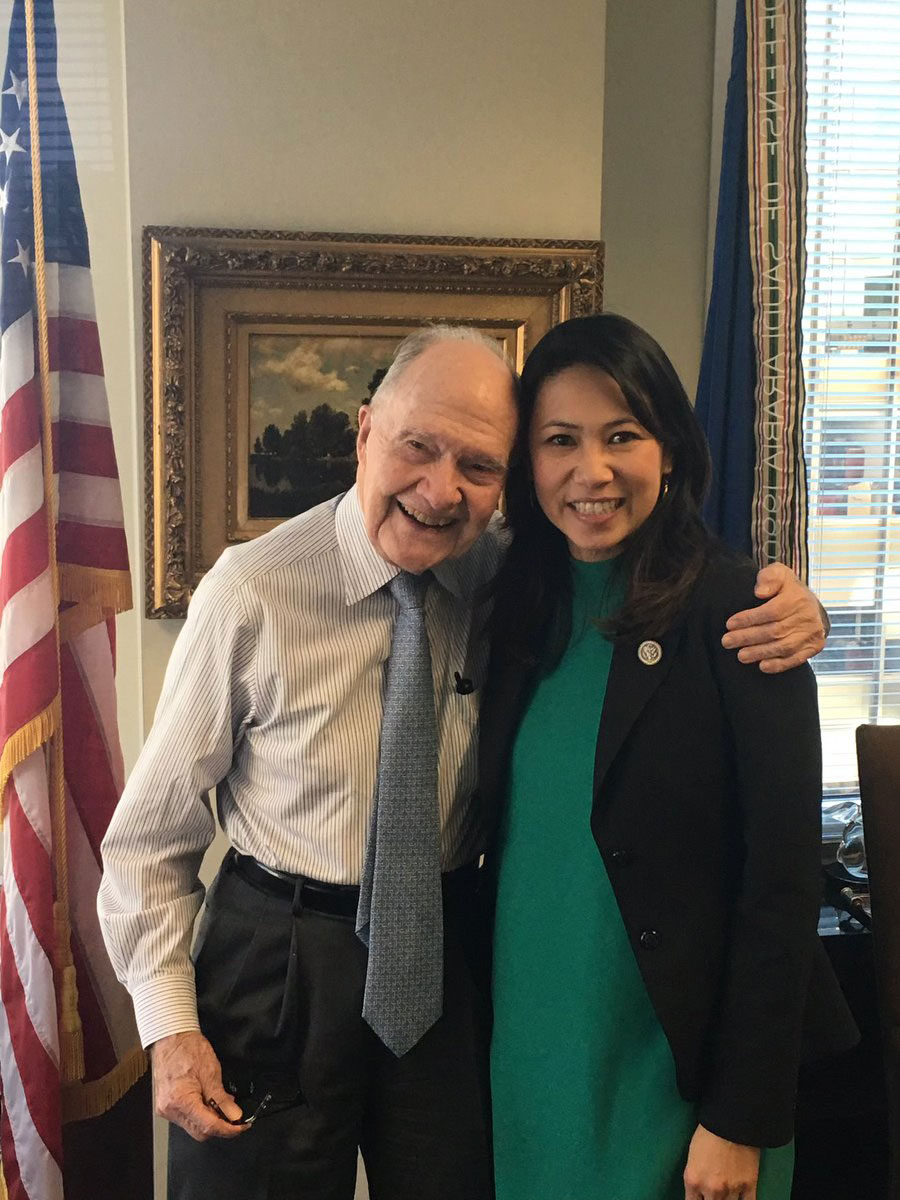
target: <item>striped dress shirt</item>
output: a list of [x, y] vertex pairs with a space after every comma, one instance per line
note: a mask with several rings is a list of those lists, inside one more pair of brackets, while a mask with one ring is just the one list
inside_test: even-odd
[[[385, 585], [399, 572], [370, 545], [355, 489], [288, 521], [256, 541], [226, 550], [198, 587], [170, 660], [152, 729], [103, 841], [104, 874], [98, 901], [103, 933], [116, 973], [131, 993], [143, 1044], [198, 1026], [189, 938], [204, 894], [197, 871], [216, 830], [207, 791], [216, 786], [219, 818], [233, 847], [268, 866], [332, 883], [359, 883], [372, 810], [379, 748], [384, 668], [390, 652], [395, 605]], [[476, 858], [483, 847], [479, 811], [470, 803], [476, 780], [478, 699], [487, 659], [479, 592], [497, 569], [502, 539], [495, 523], [465, 555], [435, 567], [425, 603], [435, 689], [443, 869], [450, 870]], [[456, 691], [457, 674], [476, 685], [469, 695]]]

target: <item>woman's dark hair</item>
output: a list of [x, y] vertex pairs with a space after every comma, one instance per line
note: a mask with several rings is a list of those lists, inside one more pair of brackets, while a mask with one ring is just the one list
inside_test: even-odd
[[520, 426], [506, 486], [507, 521], [514, 538], [496, 582], [492, 634], [506, 654], [550, 668], [564, 651], [571, 631], [571, 577], [566, 537], [544, 516], [535, 496], [528, 448], [530, 425], [540, 388], [548, 380], [573, 366], [596, 367], [617, 383], [633, 415], [661, 444], [672, 466], [651, 516], [629, 537], [618, 562], [628, 581], [622, 607], [604, 624], [610, 635], [659, 636], [674, 624], [703, 568], [712, 538], [699, 515], [710, 472], [708, 447], [684, 389], [667, 355], [650, 335], [628, 319], [611, 313], [572, 319], [552, 328], [527, 357], [521, 380]]

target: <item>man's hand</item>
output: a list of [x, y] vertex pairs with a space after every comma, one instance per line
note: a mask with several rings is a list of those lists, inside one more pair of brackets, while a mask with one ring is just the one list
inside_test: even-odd
[[685, 1200], [756, 1200], [760, 1157], [760, 1149], [726, 1141], [699, 1125], [691, 1141], [684, 1177]]
[[233, 1138], [244, 1132], [247, 1126], [232, 1126], [216, 1115], [206, 1102], [211, 1099], [216, 1102], [228, 1118], [235, 1120], [242, 1116], [241, 1109], [224, 1089], [220, 1064], [210, 1043], [198, 1030], [176, 1034], [160, 1039], [152, 1045], [151, 1054], [156, 1114], [182, 1127], [195, 1140], [202, 1141], [212, 1137]]
[[739, 649], [738, 658], [743, 663], [759, 663], [760, 670], [769, 673], [780, 673], [802, 664], [824, 648], [827, 631], [825, 613], [815, 596], [787, 566], [776, 562], [758, 572], [755, 594], [766, 602], [755, 608], [742, 611], [730, 617], [725, 625], [729, 632], [721, 639], [725, 649]]

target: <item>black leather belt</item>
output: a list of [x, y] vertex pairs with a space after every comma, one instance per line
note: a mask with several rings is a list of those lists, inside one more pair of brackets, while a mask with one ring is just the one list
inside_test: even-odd
[[354, 885], [341, 885], [324, 883], [283, 872], [276, 873], [264, 867], [251, 856], [237, 854], [233, 851], [229, 865], [231, 870], [251, 886], [267, 893], [293, 902], [298, 910], [304, 908], [327, 915], [355, 920], [359, 897], [359, 887]]
[[[303, 876], [267, 869], [251, 856], [231, 851], [227, 867], [254, 888], [293, 902], [296, 912], [305, 909], [321, 914], [355, 920], [359, 898], [359, 886], [327, 883], [309, 879]], [[474, 888], [478, 871], [477, 865], [473, 863], [443, 874], [442, 883], [445, 897], [455, 894], [464, 889]]]

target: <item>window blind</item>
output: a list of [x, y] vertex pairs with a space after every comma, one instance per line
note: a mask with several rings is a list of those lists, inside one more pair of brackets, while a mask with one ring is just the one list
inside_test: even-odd
[[826, 800], [857, 792], [855, 729], [860, 723], [900, 721], [900, 332], [900, 4], [895, 0], [807, 0], [807, 264], [803, 332], [807, 399], [804, 434], [809, 474], [810, 584], [830, 614], [833, 628], [825, 650], [814, 662], [819, 685]]

